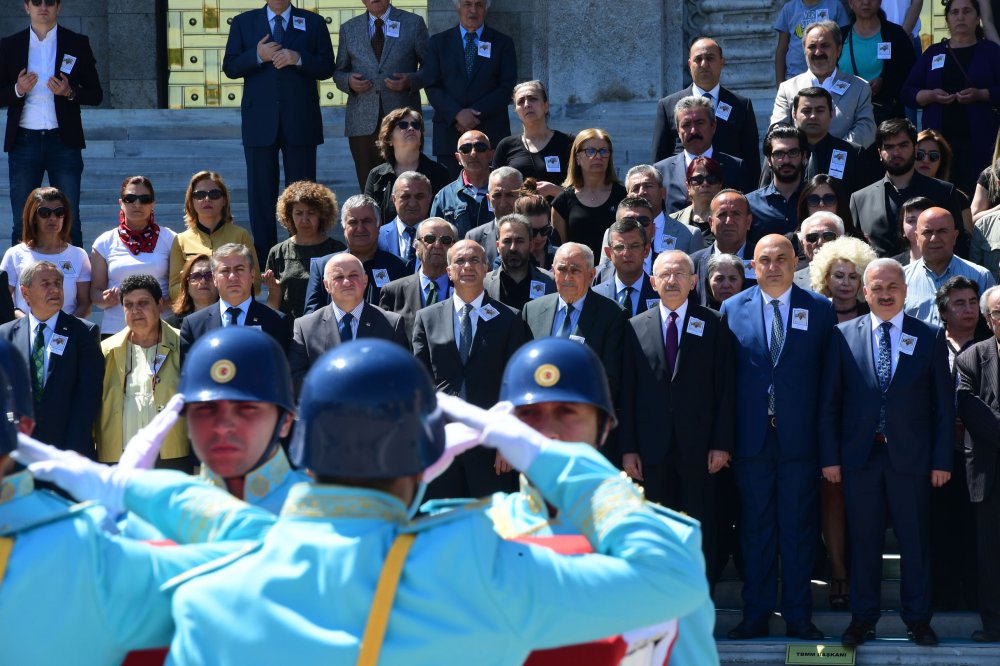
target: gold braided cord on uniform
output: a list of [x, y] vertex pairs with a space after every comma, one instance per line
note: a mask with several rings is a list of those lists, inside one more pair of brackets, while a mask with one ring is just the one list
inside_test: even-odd
[[369, 613], [361, 643], [357, 666], [376, 666], [384, 638], [385, 632], [406, 557], [415, 539], [415, 534], [399, 534], [394, 541], [382, 569], [377, 586], [372, 606]]
[[7, 537], [0, 537], [0, 586], [2, 586], [8, 564], [14, 545], [14, 539]]

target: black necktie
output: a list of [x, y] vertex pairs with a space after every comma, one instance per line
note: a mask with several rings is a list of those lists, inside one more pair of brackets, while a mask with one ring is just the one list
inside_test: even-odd
[[226, 310], [227, 320], [227, 326], [237, 326], [239, 323], [239, 318], [242, 313], [239, 307], [230, 307]]
[[631, 298], [634, 288], [630, 286], [626, 286], [622, 291], [622, 295], [619, 302], [623, 306], [630, 319], [635, 313], [633, 307], [633, 303]]
[[477, 50], [475, 42], [476, 36], [475, 32], [467, 32], [465, 36], [465, 61], [467, 73], [467, 76], [471, 77], [472, 72], [477, 54]]
[[382, 54], [385, 43], [384, 22], [381, 18], [376, 18], [374, 22], [374, 31], [371, 42], [374, 54], [377, 60], [381, 59]]
[[272, 36], [274, 41], [279, 44], [282, 44], [285, 33], [283, 22], [283, 17], [280, 15], [276, 15], [274, 19], [274, 24]]

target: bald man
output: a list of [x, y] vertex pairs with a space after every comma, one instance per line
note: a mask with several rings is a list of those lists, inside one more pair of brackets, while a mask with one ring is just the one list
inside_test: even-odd
[[741, 541], [745, 565], [744, 606], [742, 622], [728, 634], [732, 640], [745, 640], [768, 635], [768, 619], [776, 607], [778, 562], [780, 557], [782, 576], [780, 608], [788, 637], [812, 641], [824, 638], [811, 620], [810, 574], [815, 560], [819, 465], [818, 414], [823, 364], [836, 318], [829, 300], [792, 284], [797, 260], [791, 243], [781, 235], [767, 235], [756, 244], [753, 264], [758, 284], [728, 299], [721, 307], [735, 339], [736, 385], [740, 387], [736, 413], [736, 431], [733, 467], [742, 506]]
[[383, 338], [397, 343], [410, 350], [409, 332], [401, 315], [382, 310], [365, 302], [365, 296], [368, 278], [362, 262], [352, 254], [344, 252], [332, 256], [327, 262], [324, 271], [324, 285], [331, 298], [331, 303], [294, 321], [293, 339], [288, 351], [288, 358], [296, 393], [306, 373], [314, 362], [326, 351], [344, 342], [358, 338]]

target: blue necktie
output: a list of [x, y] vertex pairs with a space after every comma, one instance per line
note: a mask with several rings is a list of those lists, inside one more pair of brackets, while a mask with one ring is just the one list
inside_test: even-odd
[[[769, 348], [772, 366], [776, 366], [783, 345], [784, 337], [784, 329], [783, 322], [780, 311], [780, 303], [776, 298], [769, 302], [774, 311], [771, 330], [771, 338]], [[768, 397], [768, 406], [769, 414], [775, 414], [775, 402], [774, 389], [773, 382], [769, 388]]]
[[282, 44], [285, 34], [283, 22], [283, 17], [280, 15], [276, 15], [274, 19], [274, 25], [272, 35], [273, 40], [278, 44]]
[[471, 304], [465, 304], [460, 315], [460, 332], [459, 351], [461, 360], [464, 365], [467, 361], [471, 352], [472, 340], [473, 336], [471, 322], [471, 314], [473, 308]]
[[473, 32], [467, 32], [465, 36], [465, 60], [467, 76], [471, 77], [477, 53], [477, 49], [475, 44], [476, 34]]
[[342, 342], [347, 342], [353, 340], [352, 323], [354, 318], [352, 314], [348, 312], [341, 318], [339, 325], [339, 334]]
[[416, 260], [414, 244], [416, 229], [412, 226], [406, 226], [403, 231], [405, 242], [405, 251], [403, 257], [404, 262], [410, 272], [415, 272], [416, 268]]
[[558, 337], [563, 337], [568, 338], [572, 332], [572, 320], [571, 316], [574, 310], [573, 305], [571, 304], [567, 304], [565, 310], [565, 317], [557, 334]]
[[[876, 371], [882, 393], [885, 394], [888, 389], [891, 379], [891, 343], [890, 338], [891, 322], [883, 322], [879, 327], [879, 336], [878, 357], [876, 363]], [[886, 416], [885, 411], [885, 401], [883, 400], [880, 411], [878, 429], [878, 433], [884, 433]]]

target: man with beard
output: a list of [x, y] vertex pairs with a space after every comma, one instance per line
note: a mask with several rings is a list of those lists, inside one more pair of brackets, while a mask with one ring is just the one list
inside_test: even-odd
[[531, 225], [527, 217], [517, 214], [510, 214], [498, 220], [499, 236], [496, 245], [501, 265], [484, 278], [484, 290], [491, 297], [517, 310], [521, 310], [527, 302], [556, 291], [555, 284], [549, 273], [532, 265], [529, 260], [529, 244], [531, 236]]
[[752, 190], [757, 181], [757, 175], [749, 163], [714, 148], [713, 143], [717, 125], [715, 106], [704, 97], [688, 96], [677, 102], [674, 111], [676, 128], [683, 151], [658, 162], [654, 166], [660, 174], [662, 182], [668, 184], [665, 210], [668, 214], [678, 211], [688, 205], [686, 169], [695, 157], [711, 157], [723, 166], [723, 187], [734, 188], [744, 192]]
[[414, 244], [420, 267], [416, 273], [393, 281], [382, 287], [379, 306], [383, 309], [403, 316], [405, 329], [408, 337], [412, 335], [413, 325], [418, 310], [449, 298], [451, 293], [451, 285], [447, 272], [447, 250], [457, 241], [457, 232], [454, 225], [441, 218], [431, 217], [419, 224]]
[[881, 257], [893, 257], [906, 249], [899, 231], [899, 211], [905, 201], [918, 196], [926, 197], [949, 212], [954, 220], [962, 220], [962, 212], [955, 207], [954, 186], [947, 182], [925, 176], [915, 170], [915, 148], [918, 131], [908, 119], [892, 119], [883, 122], [878, 129], [875, 142], [881, 162], [886, 172], [883, 178], [851, 195], [850, 208], [855, 227], [862, 230], [877, 253]]
[[764, 139], [763, 150], [766, 162], [773, 175], [769, 184], [748, 194], [747, 199], [754, 219], [749, 234], [748, 244], [753, 247], [760, 238], [770, 234], [782, 235], [795, 231], [798, 225], [797, 210], [799, 193], [802, 187], [802, 176], [809, 154], [809, 147], [805, 133], [794, 127], [779, 125], [772, 128]]

